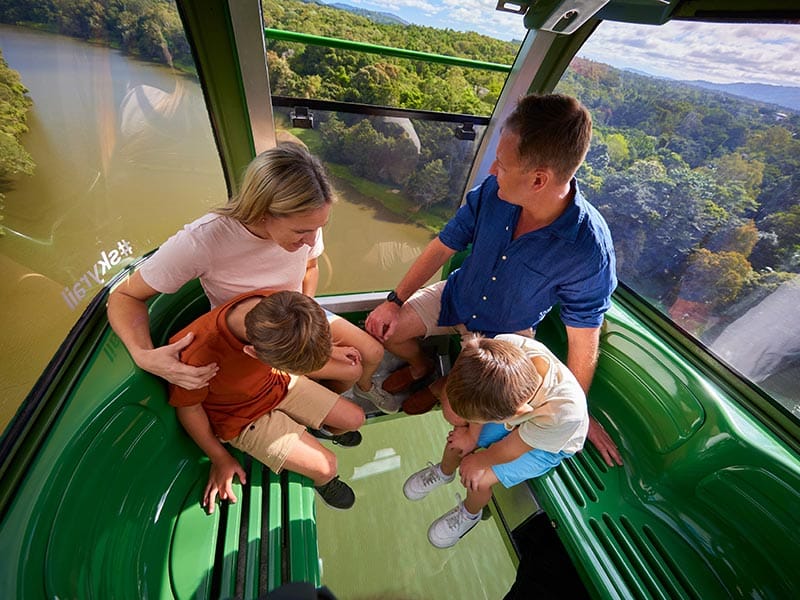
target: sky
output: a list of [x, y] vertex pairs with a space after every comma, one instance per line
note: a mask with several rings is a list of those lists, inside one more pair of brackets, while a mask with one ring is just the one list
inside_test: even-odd
[[[660, 27], [603, 22], [578, 55], [619, 67], [641, 71], [654, 75], [683, 80], [703, 79], [719, 83], [742, 82], [800, 86], [800, 25], [729, 25], [705, 23], [672, 22]], [[525, 34], [521, 16], [495, 10], [496, 0], [324, 0], [328, 3], [338, 2], [365, 9], [390, 13], [414, 24], [465, 31], [473, 31], [503, 40], [522, 39]]]

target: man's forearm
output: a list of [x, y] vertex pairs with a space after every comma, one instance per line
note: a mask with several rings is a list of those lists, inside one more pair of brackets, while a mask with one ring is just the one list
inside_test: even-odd
[[567, 326], [568, 348], [566, 365], [575, 376], [584, 392], [587, 396], [595, 373], [599, 354], [599, 338], [600, 328], [576, 328]]

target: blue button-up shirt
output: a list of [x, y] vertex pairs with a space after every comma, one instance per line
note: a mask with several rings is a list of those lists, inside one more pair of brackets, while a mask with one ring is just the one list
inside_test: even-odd
[[616, 286], [615, 260], [611, 236], [605, 221], [598, 211], [584, 199], [573, 179], [574, 198], [563, 214], [548, 226], [512, 239], [522, 208], [499, 199], [496, 177], [491, 176], [467, 194], [466, 202], [440, 233], [439, 240], [450, 248], [460, 252], [472, 244], [472, 250], [459, 269], [450, 274], [443, 293], [439, 325], [448, 326], [463, 323], [468, 330], [482, 332], [490, 336], [535, 327], [556, 303], [560, 304], [561, 319], [566, 325], [584, 328], [599, 327], [610, 304], [610, 296]]

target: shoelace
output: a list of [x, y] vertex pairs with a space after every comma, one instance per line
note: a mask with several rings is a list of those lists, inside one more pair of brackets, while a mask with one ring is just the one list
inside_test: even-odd
[[438, 470], [434, 464], [430, 462], [428, 462], [429, 467], [426, 471], [422, 476], [422, 481], [424, 486], [432, 485], [436, 483], [440, 480], [444, 480], [444, 478], [439, 475]]
[[457, 502], [457, 506], [445, 517], [445, 522], [450, 530], [455, 530], [459, 529], [459, 525], [464, 518], [462, 514], [462, 500], [459, 494], [455, 494]]

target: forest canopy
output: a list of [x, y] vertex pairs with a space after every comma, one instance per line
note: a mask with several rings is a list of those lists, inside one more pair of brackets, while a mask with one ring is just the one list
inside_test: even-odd
[[[696, 333], [733, 319], [800, 269], [800, 115], [791, 110], [678, 82], [621, 70], [578, 57], [568, 68], [556, 90], [579, 98], [591, 110], [595, 125], [593, 143], [577, 178], [585, 195], [607, 217], [615, 242], [620, 277]], [[436, 230], [463, 199], [463, 185], [478, 143], [454, 137], [453, 124], [316, 111], [316, 129], [301, 136], [341, 174], [379, 187], [386, 192], [379, 200]], [[359, 52], [266, 39], [271, 93], [298, 99], [308, 98], [487, 116], [492, 113], [506, 76], [494, 71], [447, 66]], [[110, 45], [141, 58], [191, 70], [191, 56], [174, 3], [168, 0], [39, 0], [0, 0], [2, 21], [25, 24]], [[383, 22], [326, 5], [298, 0], [262, 0], [266, 27], [511, 65], [519, 45], [478, 34]], [[0, 150], [8, 166], [3, 173], [26, 172], [28, 158], [15, 141], [24, 129], [25, 94], [18, 79], [3, 65], [4, 118]]]
[[32, 103], [27, 94], [27, 90], [21, 82], [19, 73], [9, 67], [0, 49], [0, 210], [2, 207], [3, 191], [7, 190], [14, 177], [23, 174], [32, 175], [35, 166], [31, 156], [20, 143], [20, 136], [27, 131], [26, 118]]

